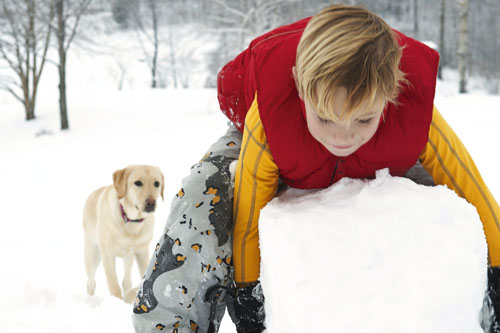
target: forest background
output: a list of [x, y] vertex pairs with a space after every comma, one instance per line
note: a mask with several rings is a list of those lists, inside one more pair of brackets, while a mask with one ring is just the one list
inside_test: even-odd
[[[67, 57], [71, 45], [98, 55], [112, 53], [110, 46], [95, 36], [121, 32], [134, 39], [143, 52], [134, 61], [143, 63], [142, 69], [149, 72], [148, 85], [152, 88], [215, 88], [216, 76], [221, 67], [244, 49], [253, 38], [280, 25], [291, 23], [301, 18], [313, 15], [335, 1], [315, 0], [21, 0], [0, 0], [0, 88], [18, 100], [23, 107], [26, 120], [35, 119], [38, 86], [47, 64], [55, 65], [59, 73], [59, 102], [61, 129], [69, 129], [66, 74]], [[438, 50], [441, 56], [440, 69], [446, 67], [456, 69], [459, 76], [457, 89], [462, 93], [469, 91], [471, 78], [481, 78], [483, 89], [492, 94], [500, 93], [500, 35], [500, 0], [366, 0], [362, 1], [350, 0], [343, 3], [362, 5], [382, 16], [391, 26], [412, 37], [425, 42]], [[132, 65], [125, 52], [113, 54], [113, 80], [117, 89], [132, 88]]]

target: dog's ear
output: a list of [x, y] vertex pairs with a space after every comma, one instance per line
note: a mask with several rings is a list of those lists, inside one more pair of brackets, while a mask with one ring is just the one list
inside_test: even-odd
[[161, 192], [161, 196], [163, 202], [164, 200], [164, 187], [165, 183], [164, 181], [164, 177], [163, 173], [161, 173], [162, 181]]
[[122, 199], [126, 195], [127, 187], [127, 182], [130, 172], [129, 168], [125, 168], [125, 169], [118, 170], [113, 173], [113, 181], [118, 197], [118, 199]]

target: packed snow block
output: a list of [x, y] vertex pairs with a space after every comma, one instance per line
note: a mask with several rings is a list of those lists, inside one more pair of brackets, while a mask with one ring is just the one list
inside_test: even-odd
[[377, 178], [371, 181], [344, 179], [326, 190], [312, 192], [289, 190], [271, 202], [262, 210], [260, 219], [261, 281], [264, 292], [267, 332], [372, 332], [480, 333], [479, 316], [487, 283], [487, 246], [481, 222], [475, 208], [444, 186], [429, 187], [415, 184], [409, 179], [389, 176], [387, 169], [377, 172]]

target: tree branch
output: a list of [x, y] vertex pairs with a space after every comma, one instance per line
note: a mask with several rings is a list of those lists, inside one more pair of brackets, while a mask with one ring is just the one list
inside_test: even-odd
[[214, 2], [222, 7], [228, 11], [234, 14], [243, 18], [244, 18], [248, 15], [247, 14], [231, 7], [227, 5], [227, 3], [220, 0], [213, 0]]
[[[42, 55], [41, 59], [42, 59], [38, 73], [36, 73], [36, 84], [38, 84], [38, 81], [44, 67], [47, 56], [47, 54], [50, 44], [50, 40], [52, 32], [52, 28], [50, 23], [46, 26], [48, 26], [48, 30], [46, 36]], [[54, 15], [54, 8], [52, 0], [50, 6], [49, 18], [49, 22], [52, 22]]]
[[16, 74], [21, 75], [21, 73], [19, 70], [19, 66], [17, 66], [5, 51], [5, 50], [2, 44], [0, 44], [0, 53], [2, 57], [7, 63], [9, 66]]
[[77, 10], [76, 9], [74, 14], [75, 18], [75, 22], [71, 30], [71, 32], [69, 38], [67, 39], [67, 43], [64, 47], [65, 54], [68, 50], [76, 34], [79, 23], [81, 18], [83, 14], [88, 8], [92, 1], [93, 0], [83, 0]]
[[24, 99], [17, 94], [12, 88], [7, 85], [2, 85], [4, 84], [0, 85], [0, 89], [7, 91], [12, 94], [14, 98], [15, 98], [19, 101], [24, 104]]

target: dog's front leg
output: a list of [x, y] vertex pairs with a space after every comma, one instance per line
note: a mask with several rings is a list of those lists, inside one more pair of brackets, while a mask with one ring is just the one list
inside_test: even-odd
[[124, 277], [122, 285], [123, 291], [123, 298], [126, 303], [132, 303], [135, 299], [137, 294], [138, 288], [139, 287], [132, 288], [131, 285], [131, 274], [132, 266], [134, 259], [134, 255], [132, 254], [128, 254], [130, 255], [127, 255], [123, 258], [124, 262]]
[[149, 262], [149, 253], [148, 248], [146, 245], [145, 247], [141, 248], [136, 251], [135, 256], [140, 274], [142, 278], [146, 270], [147, 266]]
[[122, 287], [124, 295], [131, 287], [131, 275], [132, 265], [134, 260], [134, 256], [132, 254], [128, 254], [123, 257], [124, 267], [124, 277], [122, 283]]
[[115, 260], [116, 262], [116, 256], [105, 249], [101, 249], [102, 260], [105, 273], [110, 294], [118, 298], [122, 299], [121, 290], [118, 281], [116, 271]]
[[[149, 252], [147, 247], [137, 249], [134, 255], [136, 259], [139, 271], [142, 279], [145, 273], [148, 263], [149, 259]], [[124, 299], [126, 303], [131, 303], [135, 300], [139, 287], [129, 288], [125, 288], [125, 281], [123, 287]], [[128, 279], [130, 280], [130, 266], [128, 272]], [[125, 262], [126, 267], [128, 262], [127, 258], [124, 258]], [[124, 280], [127, 278], [127, 269], [125, 269], [126, 278]], [[130, 260], [130, 265], [133, 260]]]

